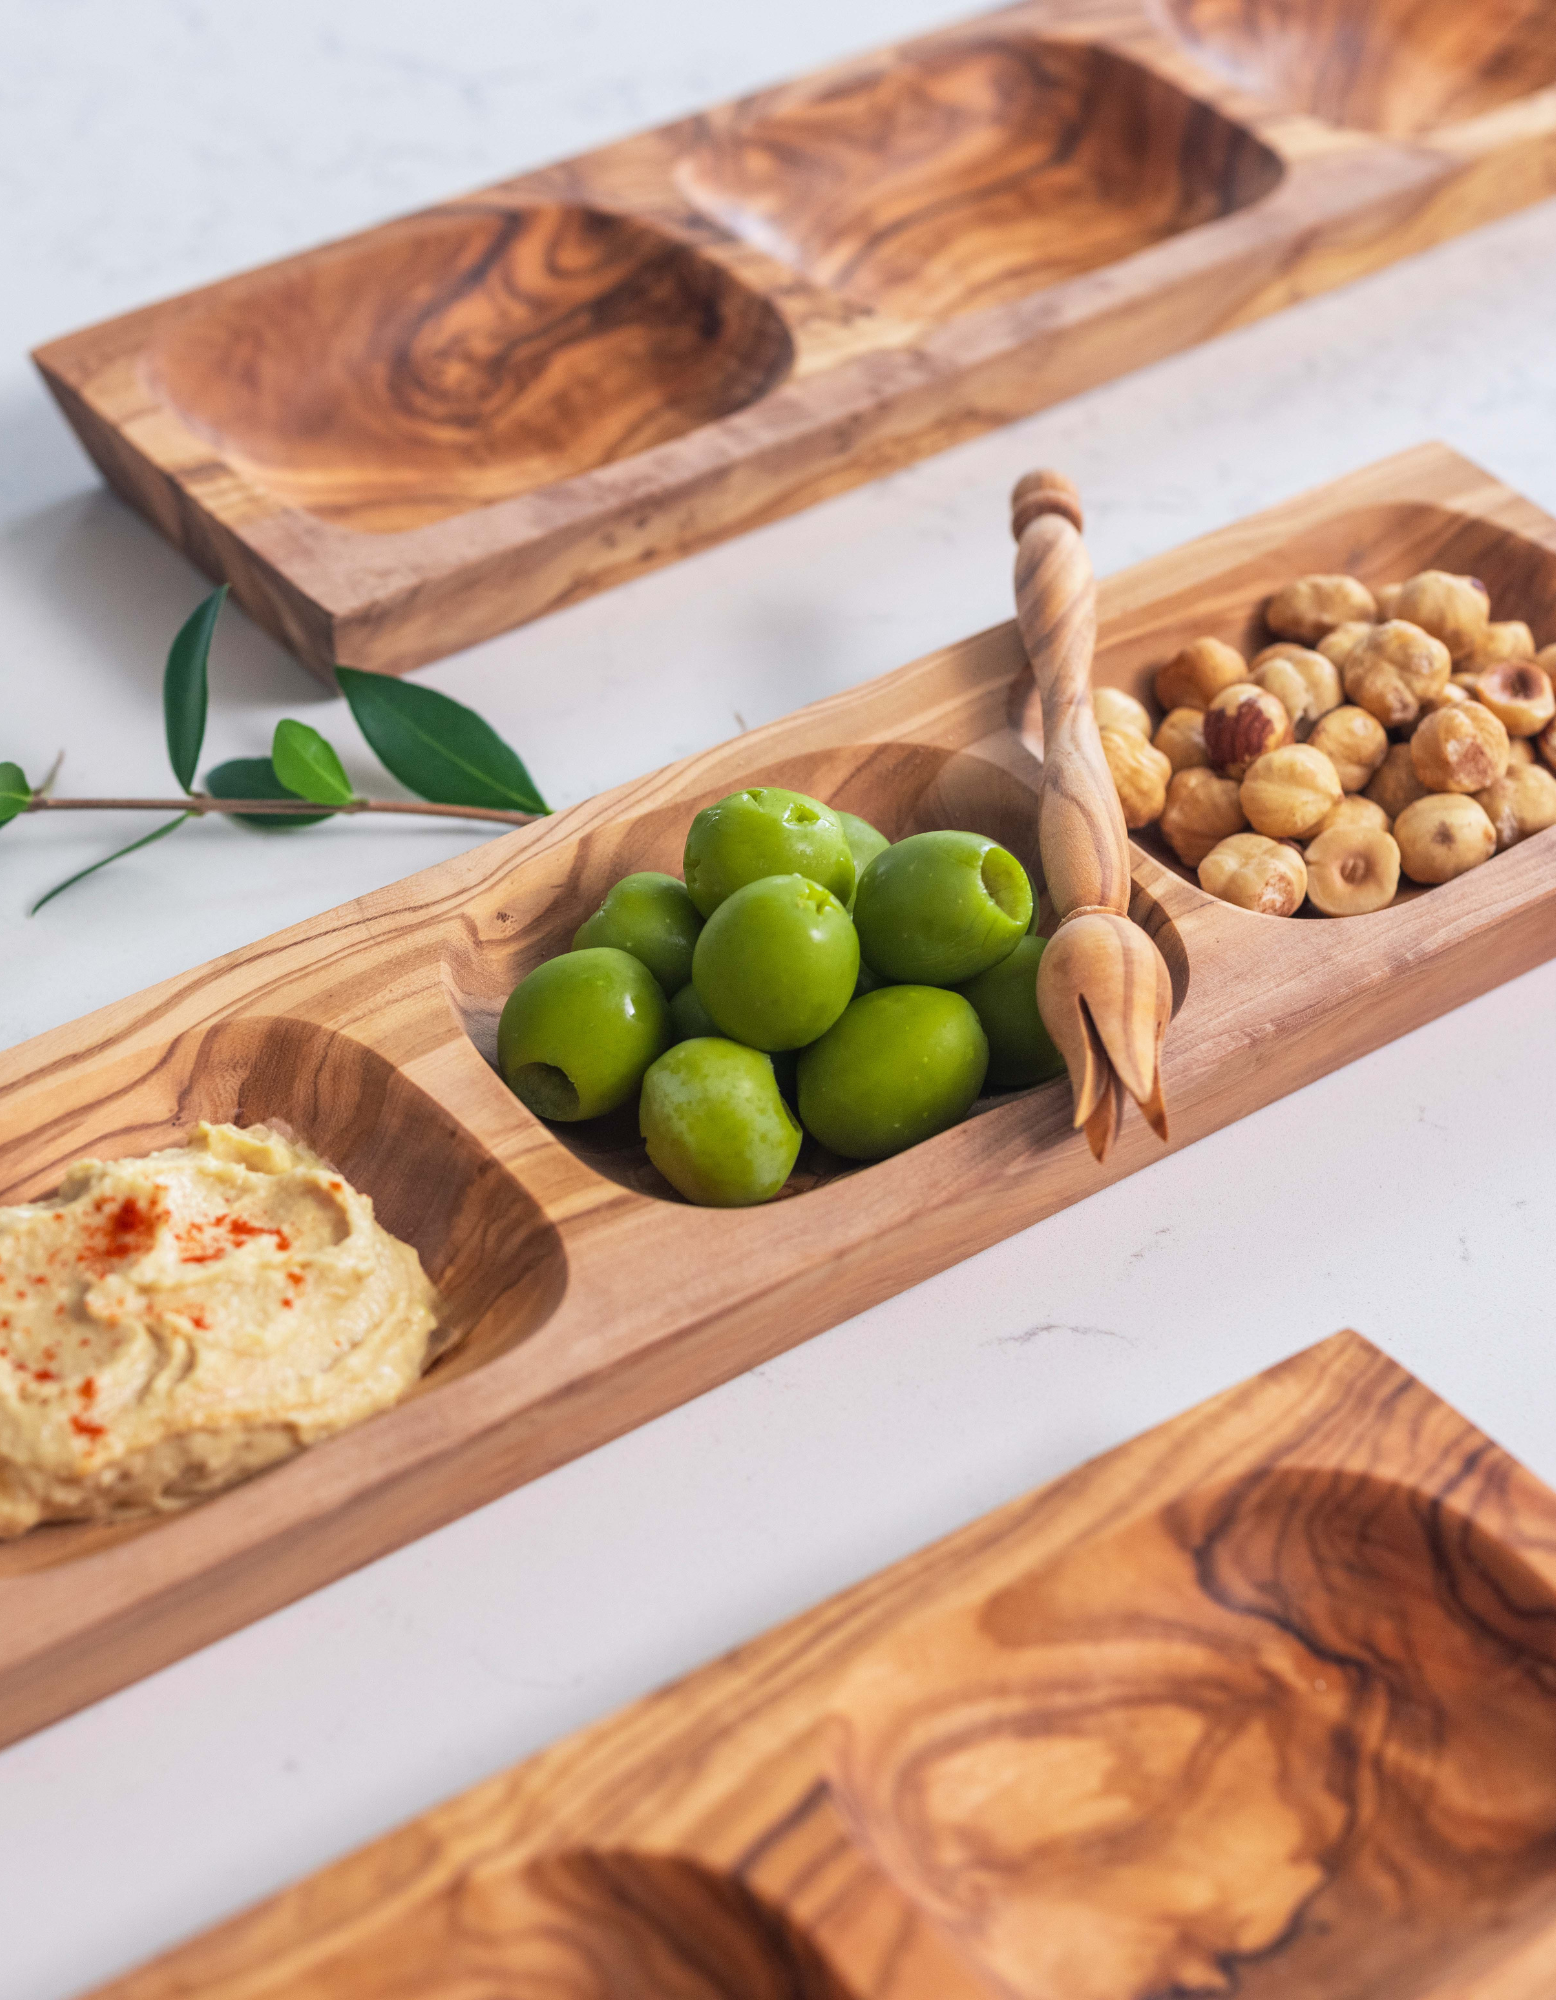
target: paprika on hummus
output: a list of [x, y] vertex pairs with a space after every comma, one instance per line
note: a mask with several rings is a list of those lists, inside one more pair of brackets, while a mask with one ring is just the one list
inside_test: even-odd
[[41, 1521], [110, 1519], [175, 1509], [224, 1488], [395, 1402], [425, 1367], [438, 1302], [415, 1251], [376, 1223], [371, 1202], [303, 1146], [265, 1128], [201, 1124], [190, 1144], [132, 1160], [78, 1162], [48, 1200], [0, 1209], [0, 1539], [20, 1535]]

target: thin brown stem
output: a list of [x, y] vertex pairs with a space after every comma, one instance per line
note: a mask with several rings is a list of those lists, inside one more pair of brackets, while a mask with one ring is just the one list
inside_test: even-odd
[[82, 810], [178, 812], [192, 814], [259, 815], [283, 817], [329, 813], [345, 816], [368, 813], [447, 817], [515, 825], [531, 824], [540, 815], [519, 811], [411, 801], [379, 801], [359, 798], [342, 805], [325, 806], [300, 799], [296, 801], [221, 799], [201, 794], [162, 799], [132, 798], [56, 798], [35, 794], [23, 811], [32, 812]]

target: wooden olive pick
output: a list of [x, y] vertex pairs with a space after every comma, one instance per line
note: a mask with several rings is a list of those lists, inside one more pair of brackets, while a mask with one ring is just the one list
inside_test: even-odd
[[1091, 701], [1090, 678], [1096, 635], [1095, 580], [1081, 534], [1083, 522], [1078, 493], [1061, 474], [1040, 470], [1018, 481], [1012, 500], [1012, 524], [1018, 547], [1015, 576], [1018, 621], [1043, 711], [1044, 753], [1039, 802], [1039, 840], [1042, 868], [1058, 924], [1040, 962], [1036, 999], [1042, 1019], [1067, 1065], [1075, 1100], [1075, 1127], [1084, 1129], [1096, 1160], [1104, 1160], [1121, 1121], [1126, 1090], [1163, 1141], [1168, 1137], [1159, 1060], [1173, 1001], [1169, 971], [1153, 941], [1129, 919], [1131, 884], [1127, 828], [1103, 751]]

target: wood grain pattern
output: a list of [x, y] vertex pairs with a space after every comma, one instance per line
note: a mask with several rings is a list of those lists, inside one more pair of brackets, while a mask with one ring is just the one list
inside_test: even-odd
[[1556, 1972], [1556, 1497], [1385, 1355], [1342, 1334], [1110, 1453], [417, 1821], [100, 1993], [96, 2000], [469, 2000], [734, 2000], [1152, 2000], [1229, 1993], [1266, 2000], [1545, 2000]]
[[[639, 1147], [548, 1130], [505, 1090], [489, 1061], [500, 1006], [517, 977], [565, 944], [612, 880], [636, 868], [676, 868], [691, 815], [743, 783], [788, 784], [864, 814], [890, 835], [947, 824], [989, 832], [1034, 866], [1038, 762], [1020, 738], [1032, 679], [1013, 623], [967, 641], [184, 975], [0, 1056], [0, 1201], [43, 1195], [76, 1157], [137, 1154], [183, 1138], [198, 1117], [280, 1118], [341, 1165], [424, 1255], [466, 1337], [406, 1403], [228, 1494], [146, 1529], [43, 1528], [0, 1552], [0, 1740], [16, 1737], [409, 1540], [1160, 1157], [1156, 1136], [1131, 1119], [1100, 1167], [1074, 1131], [1065, 1082], [985, 1102], [980, 1114], [911, 1152], [836, 1180], [817, 1162], [805, 1193], [750, 1211], [695, 1210], [656, 1182]], [[1161, 1073], [1180, 1147], [1556, 953], [1556, 828], [1420, 899], [1362, 920], [1298, 925], [1221, 905], [1137, 844], [1130, 913], [1163, 954], [1177, 1011]], [[1556, 603], [1556, 523], [1442, 447], [1426, 447], [1101, 583], [1096, 676], [1134, 691], [1190, 636], [1250, 631], [1268, 592], [1297, 573], [1346, 567], [1379, 582], [1443, 562], [1484, 575], [1504, 612], [1543, 627]]]
[[1556, 191], [1556, 28], [1540, 0], [1025, 0], [47, 344], [35, 359], [107, 480], [326, 680], [334, 662], [398, 673], [1416, 251]]

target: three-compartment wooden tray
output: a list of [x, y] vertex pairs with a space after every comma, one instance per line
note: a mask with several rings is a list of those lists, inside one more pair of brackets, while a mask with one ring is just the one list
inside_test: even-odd
[[681, 1682], [458, 1798], [97, 1995], [100, 2000], [475, 2000], [1190, 2000], [1547, 2000], [1556, 1986], [1556, 1497], [1400, 1367], [1353, 1334], [1339, 1335], [1002, 1509]]
[[336, 662], [397, 673], [1509, 212], [1556, 190], [1556, 16], [1543, 0], [1027, 0], [45, 344], [35, 356], [53, 392], [107, 479], [318, 673]]
[[[1103, 1168], [1072, 1129], [1065, 1082], [1007, 1098], [928, 1143], [862, 1172], [807, 1154], [794, 1198], [738, 1212], [697, 1209], [671, 1198], [629, 1132], [543, 1126], [504, 1088], [491, 1063], [497, 1012], [519, 976], [562, 947], [612, 879], [635, 868], [676, 868], [692, 812], [749, 781], [790, 785], [864, 815], [893, 837], [932, 826], [972, 827], [1006, 842], [1035, 873], [1035, 760], [1021, 733], [1032, 680], [1009, 624], [551, 818], [35, 1040], [0, 1058], [0, 1202], [44, 1195], [79, 1156], [129, 1156], [180, 1140], [198, 1119], [283, 1120], [371, 1195], [384, 1224], [416, 1245], [461, 1338], [404, 1404], [217, 1499], [149, 1526], [46, 1527], [0, 1549], [0, 1741], [54, 1718], [737, 1373], [1159, 1157], [1160, 1143], [1132, 1116]], [[1190, 878], [1135, 847], [1135, 910], [1167, 956], [1178, 1002], [1163, 1067], [1175, 1147], [1184, 1145], [1556, 953], [1556, 828], [1443, 887], [1366, 919], [1304, 923], [1256, 916], [1208, 898]], [[1305, 570], [1346, 568], [1379, 583], [1437, 564], [1484, 577], [1499, 613], [1556, 634], [1556, 523], [1444, 447], [1427, 446], [1103, 582], [1097, 678], [1141, 690], [1153, 665], [1202, 632], [1248, 642], [1270, 590]]]

